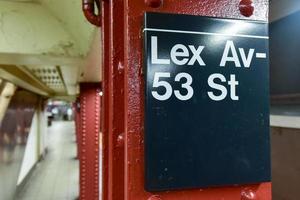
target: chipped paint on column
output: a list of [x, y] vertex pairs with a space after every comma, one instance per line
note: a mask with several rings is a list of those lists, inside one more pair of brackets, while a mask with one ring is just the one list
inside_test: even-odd
[[164, 0], [162, 5], [157, 8], [151, 8], [144, 1], [138, 0], [124, 0], [125, 31], [124, 48], [125, 56], [124, 61], [125, 81], [124, 85], [125, 105], [125, 196], [124, 200], [144, 200], [148, 199], [177, 200], [236, 200], [240, 200], [246, 196], [245, 189], [255, 193], [255, 198], [262, 200], [271, 200], [271, 183], [264, 183], [247, 186], [240, 186], [219, 188], [203, 189], [187, 190], [171, 192], [162, 192], [158, 194], [153, 193], [149, 193], [144, 190], [144, 162], [136, 164], [136, 160], [144, 161], [144, 91], [144, 78], [141, 73], [142, 69], [143, 50], [142, 46], [143, 42], [142, 30], [143, 24], [143, 15], [145, 11], [197, 15], [203, 16], [222, 17], [240, 19], [246, 19], [268, 21], [268, 0], [253, 0], [254, 12], [249, 18], [242, 15], [239, 9], [240, 0], [205, 0], [201, 1], [197, 0]]

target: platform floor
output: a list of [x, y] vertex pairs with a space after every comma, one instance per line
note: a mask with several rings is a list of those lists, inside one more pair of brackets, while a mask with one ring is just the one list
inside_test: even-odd
[[39, 163], [24, 187], [17, 195], [16, 200], [75, 200], [78, 196], [79, 167], [78, 162], [75, 158], [76, 155], [75, 132], [74, 122], [54, 122], [48, 131], [48, 152], [44, 160]]

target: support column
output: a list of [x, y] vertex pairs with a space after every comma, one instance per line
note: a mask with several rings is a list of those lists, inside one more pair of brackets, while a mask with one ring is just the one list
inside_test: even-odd
[[[222, 199], [227, 200], [248, 200], [252, 199], [271, 200], [271, 183], [263, 183], [259, 184], [220, 188], [187, 190], [155, 193], [146, 192], [144, 188], [144, 98], [145, 94], [143, 68], [143, 16], [145, 12], [155, 12], [183, 14], [244, 19], [246, 15], [239, 10], [239, 5], [240, 1], [222, 0], [183, 0], [179, 1], [169, 0], [123, 0], [103, 0], [102, 5], [103, 71], [103, 107], [102, 114], [103, 118], [102, 122], [103, 142], [103, 200], [185, 200], [189, 199], [194, 200], [218, 200]], [[255, 4], [255, 11], [250, 19], [255, 20], [266, 20], [268, 5], [268, 0], [258, 0]]]
[[102, 15], [102, 25], [101, 29], [102, 33], [102, 44], [103, 48], [102, 55], [103, 60], [102, 61], [102, 77], [103, 75], [102, 86], [103, 95], [102, 100], [102, 106], [101, 115], [103, 116], [101, 121], [102, 129], [102, 153], [103, 151], [102, 162], [103, 165], [102, 170], [102, 175], [101, 180], [103, 184], [102, 189], [102, 200], [108, 200], [109, 173], [109, 169], [108, 165], [109, 161], [109, 157], [108, 153], [109, 151], [108, 147], [109, 141], [109, 137], [108, 133], [109, 127], [109, 98], [110, 92], [108, 87], [109, 85], [109, 76], [110, 78], [108, 67], [109, 67], [110, 43], [109, 29], [110, 25], [110, 19], [109, 15], [110, 11], [109, 6], [109, 2], [105, 0], [106, 1], [101, 1]]
[[122, 46], [124, 39], [124, 25], [123, 21], [124, 17], [123, 4], [124, 0], [109, 0], [110, 14], [110, 21], [111, 21], [109, 29], [110, 35], [110, 45], [109, 74], [109, 85], [108, 87], [110, 92], [109, 97], [109, 166], [109, 200], [117, 200], [124, 199], [124, 130], [124, 61], [124, 49]]
[[124, 50], [123, 46], [124, 36], [124, 25], [123, 21], [124, 17], [123, 12], [123, 0], [110, 0], [103, 2], [102, 7], [104, 8], [103, 13], [103, 25], [102, 29], [104, 50], [103, 55], [104, 59], [103, 76], [104, 74], [103, 87], [103, 97], [104, 101], [103, 108], [104, 117], [103, 121], [104, 161], [103, 176], [104, 185], [103, 188], [103, 199], [115, 200], [124, 199]]
[[[209, 200], [248, 200], [252, 199], [271, 200], [271, 183], [264, 183], [253, 185], [207, 189], [184, 190], [155, 193], [146, 192], [144, 188], [145, 179], [144, 152], [144, 102], [145, 94], [143, 68], [143, 17], [145, 12], [154, 12], [208, 16], [229, 18], [242, 19], [246, 19], [243, 14], [239, 9], [239, 5], [240, 1], [224, 0], [176, 0], [124, 0], [124, 14], [125, 18], [124, 37], [124, 71], [125, 83], [124, 82], [125, 108], [125, 200]], [[267, 21], [268, 11], [268, 1], [264, 0], [256, 0], [254, 4], [254, 13], [251, 17], [247, 19]]]
[[80, 165], [80, 200], [99, 200], [99, 144], [100, 122], [100, 95], [101, 87], [100, 83], [82, 83], [80, 86], [80, 125], [81, 133], [80, 142], [80, 159], [79, 157]]

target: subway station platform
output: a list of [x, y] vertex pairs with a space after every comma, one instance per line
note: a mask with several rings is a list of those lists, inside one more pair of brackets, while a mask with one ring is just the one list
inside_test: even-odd
[[180, 0], [0, 0], [0, 200], [300, 200], [300, 57], [297, 52], [300, 47], [300, 0]]
[[38, 164], [26, 183], [23, 188], [19, 191], [15, 200], [75, 200], [78, 196], [78, 184], [79, 171], [78, 162], [76, 159], [76, 152], [75, 133], [74, 122], [68, 122], [60, 121], [58, 122], [53, 122], [52, 126], [49, 127], [48, 132], [48, 148], [47, 153], [43, 161]]

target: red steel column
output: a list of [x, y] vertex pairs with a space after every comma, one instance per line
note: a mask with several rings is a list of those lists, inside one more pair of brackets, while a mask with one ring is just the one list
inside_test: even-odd
[[109, 166], [108, 199], [111, 200], [117, 200], [124, 199], [124, 91], [124, 49], [122, 45], [124, 42], [124, 21], [123, 0], [109, 0], [109, 16], [110, 20], [109, 35], [110, 38], [109, 43], [109, 65], [107, 69], [109, 72], [108, 88], [109, 92], [109, 128], [108, 132], [109, 136]]
[[103, 45], [102, 52], [102, 78], [103, 76], [102, 85], [103, 96], [102, 99], [102, 106], [101, 115], [103, 116], [101, 121], [102, 127], [102, 154], [103, 152], [102, 161], [102, 176], [100, 181], [102, 181], [102, 200], [108, 200], [108, 165], [109, 159], [108, 150], [108, 146], [109, 138], [108, 140], [109, 118], [109, 96], [110, 92], [108, 87], [109, 75], [108, 66], [109, 68], [110, 42], [109, 30], [110, 24], [109, 11], [109, 4], [108, 0], [101, 1], [102, 15], [102, 24], [101, 28], [102, 36], [102, 47]]
[[[143, 188], [144, 183], [143, 170], [143, 106], [144, 97], [143, 78], [141, 73], [142, 65], [142, 16], [145, 11], [167, 12], [226, 17], [243, 18], [239, 10], [239, 1], [231, 1], [227, 0], [215, 1], [198, 1], [194, 0], [184, 1], [165, 0], [163, 5], [158, 8], [152, 8], [147, 5], [159, 6], [159, 1], [140, 1], [128, 0], [124, 1], [124, 15], [121, 8], [123, 1], [102, 1], [103, 26], [102, 30], [104, 51], [103, 56], [104, 60], [103, 69], [103, 90], [104, 94], [103, 113], [104, 118], [102, 122], [103, 126], [104, 165], [103, 170], [103, 199], [231, 199], [251, 199], [255, 198], [264, 200], [271, 199], [270, 195], [271, 183], [248, 186], [229, 188], [200, 190], [195, 190], [154, 194], [146, 193]], [[255, 3], [255, 11], [251, 19], [258, 19], [265, 20], [267, 13], [267, 1], [260, 0]], [[123, 163], [122, 132], [125, 128], [125, 160]], [[123, 76], [123, 59], [125, 68], [125, 99], [123, 102], [123, 84], [122, 80]], [[123, 123], [123, 103], [125, 103], [125, 127], [122, 129]], [[125, 174], [125, 197], [123, 195], [123, 180]], [[123, 32], [123, 19], [122, 15], [126, 17], [125, 22], [125, 32]], [[125, 59], [122, 58], [123, 48], [125, 52]], [[122, 169], [125, 162], [125, 173], [124, 175]], [[121, 37], [123, 33], [126, 37]]]
[[102, 122], [103, 124], [103, 133], [105, 149], [104, 154], [103, 185], [103, 199], [115, 200], [124, 199], [124, 66], [124, 50], [123, 46], [124, 34], [123, 28], [124, 24], [123, 5], [123, 0], [109, 0], [107, 1], [103, 1], [102, 8], [104, 9], [102, 14], [103, 18], [103, 23], [102, 30], [104, 51], [103, 54], [104, 59], [103, 66], [103, 99], [104, 97], [103, 107], [104, 117]]
[[[149, 193], [144, 190], [144, 129], [144, 78], [142, 74], [143, 42], [143, 34], [142, 30], [143, 24], [143, 15], [145, 11], [198, 15], [244, 19], [245, 18], [239, 9], [240, 0], [159, 0], [124, 0], [125, 31], [124, 48], [124, 57], [125, 81], [124, 85], [125, 105], [125, 195], [124, 200], [222, 200], [249, 200], [253, 199], [262, 200], [271, 200], [271, 183], [265, 183], [254, 185], [199, 190], [187, 190], [172, 192]], [[267, 20], [268, 12], [268, 0], [256, 0], [254, 3], [254, 14], [246, 19], [263, 20]], [[248, 15], [252, 14], [247, 11]]]
[[80, 83], [80, 125], [81, 129], [80, 146], [80, 159], [79, 157], [80, 165], [80, 200], [99, 200], [99, 144], [100, 122], [100, 93], [101, 87], [100, 83]]

